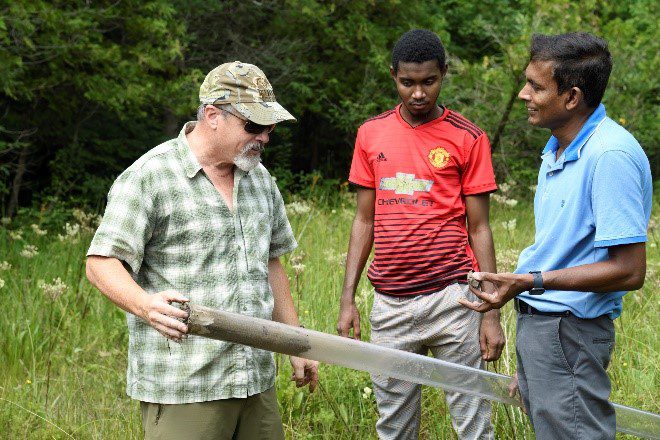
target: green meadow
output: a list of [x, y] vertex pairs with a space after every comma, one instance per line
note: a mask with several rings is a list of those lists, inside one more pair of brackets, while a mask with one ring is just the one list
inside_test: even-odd
[[[124, 395], [127, 339], [124, 313], [92, 287], [84, 276], [84, 257], [98, 217], [54, 204], [23, 212], [10, 221], [4, 218], [0, 227], [0, 356], [0, 437], [12, 439], [107, 439], [142, 438], [138, 404]], [[290, 278], [293, 297], [302, 323], [308, 328], [334, 334], [346, 251], [355, 202], [352, 193], [344, 191], [327, 198], [312, 194], [307, 200], [292, 198], [286, 207], [300, 247], [284, 259]], [[287, 439], [375, 439], [376, 406], [368, 374], [330, 365], [320, 366], [320, 386], [313, 395], [289, 382], [291, 371], [286, 356], [276, 355], [279, 370], [277, 388]], [[655, 230], [660, 212], [657, 201], [649, 230], [646, 282], [643, 289], [626, 294], [623, 316], [615, 321], [617, 336], [615, 352], [609, 370], [612, 381], [612, 401], [649, 411], [660, 412], [658, 399], [660, 355], [657, 334], [660, 301], [654, 294], [660, 286], [660, 253], [657, 246], [660, 233]], [[534, 230], [530, 189], [506, 185], [492, 204], [491, 217], [500, 272], [514, 269], [518, 253], [532, 242]], [[424, 388], [421, 439], [455, 439], [441, 389]], [[534, 438], [530, 424], [520, 410], [495, 403], [494, 420], [498, 439]], [[503, 309], [502, 321], [508, 340], [500, 361], [487, 365], [490, 370], [509, 375], [515, 371], [515, 313], [509, 304]], [[368, 313], [374, 293], [365, 277], [356, 294], [362, 317], [363, 339], [369, 340]]]

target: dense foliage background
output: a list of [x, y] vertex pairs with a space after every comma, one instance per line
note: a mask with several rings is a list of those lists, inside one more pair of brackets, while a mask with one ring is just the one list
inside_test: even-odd
[[220, 63], [237, 59], [261, 66], [273, 84], [279, 101], [296, 115], [299, 123], [278, 127], [264, 158], [287, 195], [307, 190], [311, 172], [315, 183], [337, 186], [347, 178], [355, 131], [363, 119], [392, 107], [398, 100], [388, 72], [391, 46], [404, 31], [416, 27], [432, 29], [442, 37], [450, 57], [450, 73], [442, 92], [441, 101], [481, 125], [490, 135], [499, 181], [514, 179], [525, 184], [534, 184], [539, 153], [548, 133], [527, 126], [523, 106], [516, 101], [532, 32], [556, 33], [583, 29], [607, 38], [616, 63], [605, 100], [610, 116], [629, 129], [647, 150], [655, 177], [660, 171], [656, 124], [658, 113], [658, 4], [655, 0], [557, 2], [553, 0], [505, 0], [409, 2], [394, 0], [262, 0], [258, 1], [154, 0], [0, 0], [0, 214], [11, 217], [20, 206], [49, 206], [55, 199], [94, 210], [102, 207], [109, 185], [117, 174], [148, 149], [177, 134], [183, 122], [194, 117], [198, 88], [206, 72]]

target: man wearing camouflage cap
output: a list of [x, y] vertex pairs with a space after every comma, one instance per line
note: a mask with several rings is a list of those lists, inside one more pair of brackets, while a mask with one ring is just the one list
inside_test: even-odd
[[[197, 121], [185, 124], [179, 136], [147, 152], [117, 178], [110, 190], [105, 214], [88, 251], [87, 277], [108, 298], [127, 312], [129, 335], [127, 395], [140, 401], [145, 438], [172, 439], [186, 438], [251, 439], [284, 437], [274, 386], [276, 370], [272, 352], [198, 337], [187, 338], [187, 326], [179, 320], [187, 315], [171, 302], [188, 302], [299, 326], [285, 271], [278, 257], [297, 247], [280, 194], [268, 171], [260, 163], [260, 156], [276, 123], [295, 119], [275, 99], [274, 92], [264, 73], [256, 66], [236, 61], [218, 66], [208, 74], [201, 87]], [[297, 387], [309, 384], [311, 392], [317, 384], [317, 362], [291, 357]]]

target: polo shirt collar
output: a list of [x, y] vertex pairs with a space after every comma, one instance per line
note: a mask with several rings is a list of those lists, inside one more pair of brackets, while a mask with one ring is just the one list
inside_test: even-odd
[[[604, 105], [601, 103], [594, 111], [587, 120], [577, 135], [566, 149], [562, 155], [564, 159], [562, 162], [567, 162], [579, 159], [581, 155], [581, 150], [591, 136], [592, 136], [596, 129], [606, 116], [606, 111]], [[550, 154], [554, 155], [559, 147], [558, 142], [555, 136], [551, 136], [546, 145], [542, 153], [543, 157]]]
[[192, 121], [186, 123], [181, 130], [177, 139], [177, 150], [178, 156], [181, 161], [183, 167], [188, 178], [193, 178], [202, 168], [202, 167], [193, 153], [188, 142], [186, 135], [194, 129], [196, 122]]

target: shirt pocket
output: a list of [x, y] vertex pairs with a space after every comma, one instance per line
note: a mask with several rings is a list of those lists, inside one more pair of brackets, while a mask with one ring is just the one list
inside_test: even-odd
[[176, 198], [163, 217], [164, 230], [162, 232], [166, 237], [167, 244], [175, 246], [182, 246], [190, 248], [203, 248], [216, 243], [220, 237], [225, 241], [231, 234], [232, 225], [231, 216], [221, 211], [224, 209], [216, 201], [202, 198], [195, 198], [191, 196], [186, 198]]

